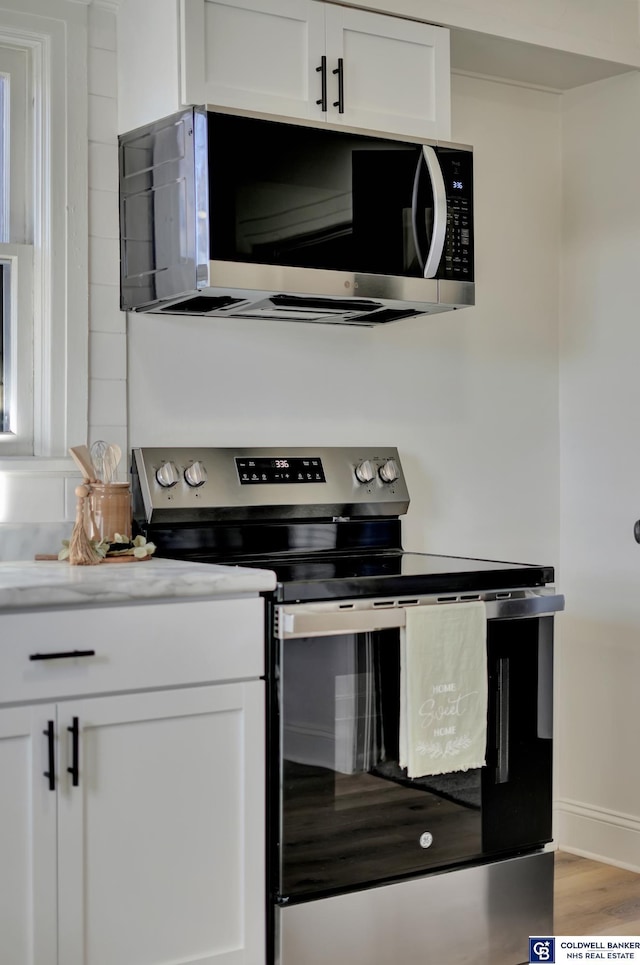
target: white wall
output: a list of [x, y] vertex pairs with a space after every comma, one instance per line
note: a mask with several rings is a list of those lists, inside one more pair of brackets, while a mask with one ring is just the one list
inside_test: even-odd
[[[116, 18], [113, 10], [94, 1], [89, 11], [88, 105], [89, 127], [89, 316], [89, 444], [100, 438], [119, 444], [123, 452], [127, 452], [126, 365], [126, 314], [119, 311], [119, 244], [117, 122]], [[126, 479], [128, 469], [126, 457], [118, 472], [118, 479]]]
[[283, 445], [372, 443], [399, 446], [412, 500], [404, 543], [420, 550], [556, 563], [558, 522], [558, 430], [557, 357], [560, 166], [559, 143], [559, 100], [556, 95], [463, 77], [453, 77], [453, 138], [475, 146], [477, 307], [367, 330], [282, 322], [135, 316], [129, 319], [129, 395], [131, 444]]
[[567, 611], [561, 620], [558, 726], [558, 789], [561, 811], [559, 838], [562, 845], [640, 870], [640, 773], [638, 766], [637, 688], [640, 677], [640, 548], [633, 539], [633, 523], [640, 515], [640, 449], [638, 442], [640, 328], [638, 324], [637, 281], [640, 259], [640, 189], [635, 174], [640, 156], [640, 131], [635, 121], [640, 109], [640, 75], [627, 75], [574, 91], [563, 101], [564, 203], [565, 208], [561, 373], [562, 585], [567, 597]]

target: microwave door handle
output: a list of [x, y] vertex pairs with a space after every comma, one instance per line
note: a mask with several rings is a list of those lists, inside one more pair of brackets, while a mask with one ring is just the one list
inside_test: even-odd
[[420, 270], [424, 272], [425, 263], [420, 242], [420, 233], [418, 227], [418, 195], [423, 162], [424, 158], [422, 152], [418, 156], [413, 185], [411, 213], [412, 229], [414, 245]]
[[417, 189], [419, 180], [420, 162], [424, 160], [431, 183], [434, 203], [434, 218], [431, 244], [424, 265], [423, 278], [435, 278], [440, 263], [445, 244], [447, 221], [447, 200], [445, 186], [441, 168], [436, 153], [430, 145], [423, 145], [421, 158], [419, 160], [414, 186], [412, 210], [414, 237], [419, 258], [422, 264], [419, 246], [417, 242]]

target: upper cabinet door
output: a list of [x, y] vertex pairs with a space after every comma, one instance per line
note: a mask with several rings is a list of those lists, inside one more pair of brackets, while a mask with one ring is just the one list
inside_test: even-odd
[[448, 30], [427, 24], [326, 3], [326, 37], [330, 92], [327, 118], [332, 124], [341, 123], [349, 126], [396, 134], [450, 140], [450, 62]]
[[315, 0], [181, 0], [181, 64], [183, 105], [198, 104], [346, 126], [384, 133], [448, 140], [450, 136], [450, 65], [448, 29]]
[[250, 111], [301, 118], [322, 118], [320, 101], [322, 85], [320, 67], [325, 45], [323, 5], [310, 0], [181, 0], [182, 34], [182, 100], [184, 104], [202, 104], [243, 109]]

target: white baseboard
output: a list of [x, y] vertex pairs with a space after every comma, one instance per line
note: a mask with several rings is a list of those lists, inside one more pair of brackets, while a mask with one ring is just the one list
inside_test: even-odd
[[579, 802], [567, 799], [560, 799], [555, 802], [554, 825], [554, 840], [558, 849], [638, 873], [640, 869], [640, 818], [606, 809], [585, 805]]

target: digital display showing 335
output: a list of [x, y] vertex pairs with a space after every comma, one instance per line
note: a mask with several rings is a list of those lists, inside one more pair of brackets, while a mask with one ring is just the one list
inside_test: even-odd
[[321, 459], [317, 457], [291, 457], [283, 456], [277, 458], [247, 457], [235, 458], [236, 467], [240, 484], [245, 485], [303, 483], [326, 482]]

